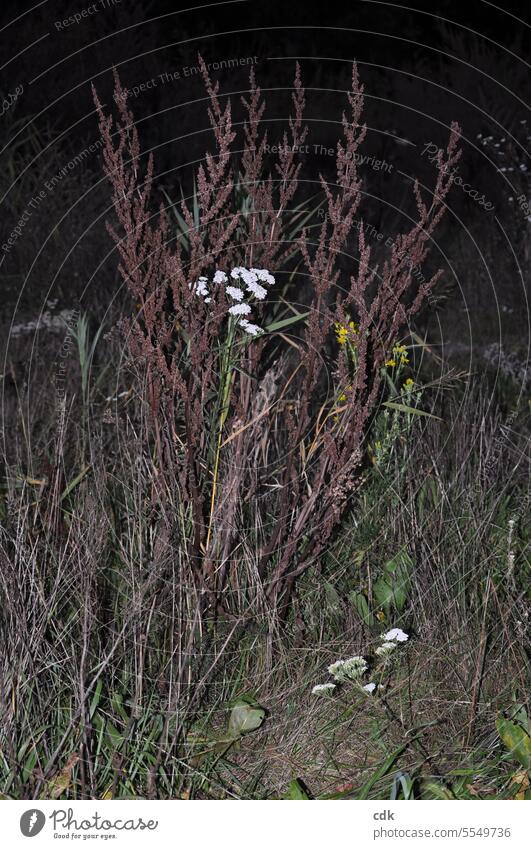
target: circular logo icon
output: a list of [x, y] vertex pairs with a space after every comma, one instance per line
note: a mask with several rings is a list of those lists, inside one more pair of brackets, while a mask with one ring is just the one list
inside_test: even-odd
[[44, 826], [46, 819], [45, 815], [40, 809], [29, 809], [23, 813], [20, 819], [20, 829], [23, 835], [27, 837], [33, 837], [40, 833], [40, 832]]

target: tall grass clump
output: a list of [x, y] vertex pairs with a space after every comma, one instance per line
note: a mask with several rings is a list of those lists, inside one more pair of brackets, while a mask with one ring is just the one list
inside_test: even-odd
[[[293, 111], [273, 172], [265, 170], [266, 133], [260, 129], [265, 104], [252, 74], [245, 107], [244, 148], [239, 162], [231, 149], [237, 134], [232, 124], [230, 100], [224, 105], [202, 62], [215, 148], [197, 172], [197, 210], [182, 201], [179, 212], [186, 225], [187, 251], [172, 232], [166, 210], [150, 211], [154, 165], [150, 155], [143, 175], [139, 138], [123, 87], [115, 77], [116, 125], [95, 96], [104, 146], [105, 169], [113, 191], [113, 204], [118, 226], [109, 225], [120, 257], [120, 271], [138, 309], [122, 326], [131, 360], [144, 370], [154, 469], [161, 500], [176, 481], [179, 507], [168, 533], [177, 533], [202, 613], [243, 616], [270, 609], [286, 610], [297, 578], [316, 562], [341, 523], [361, 484], [370, 428], [379, 405], [387, 398], [386, 366], [401, 330], [420, 308], [440, 275], [415, 286], [413, 271], [424, 263], [452, 181], [445, 176], [457, 159], [457, 126], [453, 127], [445, 157], [440, 153], [434, 190], [425, 197], [415, 182], [416, 217], [408, 231], [396, 235], [384, 265], [374, 266], [361, 226], [349, 273], [341, 273], [340, 258], [351, 243], [362, 192], [355, 156], [367, 130], [361, 123], [363, 90], [354, 64], [342, 137], [337, 146], [335, 184], [319, 178], [326, 212], [315, 240], [304, 227], [294, 240], [287, 239], [300, 168], [296, 153], [307, 135], [303, 117], [305, 98], [298, 68], [292, 97]], [[283, 280], [290, 261], [296, 263], [291, 283]], [[236, 183], [247, 199], [244, 209], [235, 192]]]

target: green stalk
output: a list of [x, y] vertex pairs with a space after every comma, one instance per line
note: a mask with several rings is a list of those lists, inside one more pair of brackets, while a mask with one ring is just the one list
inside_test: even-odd
[[231, 366], [231, 353], [234, 336], [235, 320], [231, 317], [229, 320], [229, 327], [227, 339], [222, 349], [221, 366], [221, 401], [218, 414], [219, 417], [217, 429], [217, 443], [214, 461], [212, 493], [211, 497], [209, 522], [205, 547], [205, 551], [208, 550], [212, 528], [212, 524], [217, 487], [223, 430], [228, 413], [230, 393], [233, 376], [233, 372]]

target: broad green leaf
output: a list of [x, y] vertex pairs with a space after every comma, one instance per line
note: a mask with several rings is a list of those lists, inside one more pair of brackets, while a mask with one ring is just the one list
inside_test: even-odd
[[392, 585], [387, 580], [381, 577], [373, 584], [373, 589], [374, 595], [380, 607], [389, 607], [393, 602], [394, 594]]
[[108, 736], [112, 743], [117, 750], [122, 744], [124, 739], [123, 735], [115, 725], [109, 720], [107, 720], [106, 725], [106, 731]]
[[244, 696], [237, 700], [232, 708], [229, 720], [228, 730], [230, 735], [235, 738], [255, 730], [261, 726], [265, 717], [265, 710], [252, 699], [252, 697]]
[[26, 760], [22, 769], [22, 779], [25, 783], [31, 774], [35, 766], [37, 759], [37, 753], [33, 749], [28, 756]]
[[511, 709], [507, 711], [507, 718], [514, 721], [522, 726], [531, 735], [531, 723], [528, 717], [526, 707], [520, 703], [516, 703]]
[[123, 698], [120, 692], [115, 692], [112, 698], [111, 703], [114, 709], [119, 715], [126, 725], [128, 723], [130, 718], [123, 706]]
[[407, 596], [411, 582], [411, 572], [414, 564], [412, 559], [407, 553], [402, 551], [394, 558], [385, 564], [384, 571], [387, 577], [387, 581], [392, 585], [393, 593], [392, 602], [397, 611], [401, 612], [406, 604]]
[[359, 616], [366, 625], [370, 627], [374, 626], [374, 619], [373, 615], [369, 609], [369, 606], [366, 598], [363, 594], [353, 591], [349, 594], [349, 598]]
[[310, 797], [304, 787], [303, 783], [299, 779], [295, 779], [290, 782], [288, 793], [285, 798], [288, 800], [310, 800]]
[[404, 609], [407, 599], [406, 584], [401, 583], [397, 583], [394, 587], [393, 598], [393, 602], [394, 606], [399, 613]]
[[531, 738], [521, 726], [501, 716], [496, 720], [496, 726], [501, 739], [513, 757], [527, 770], [531, 770]]

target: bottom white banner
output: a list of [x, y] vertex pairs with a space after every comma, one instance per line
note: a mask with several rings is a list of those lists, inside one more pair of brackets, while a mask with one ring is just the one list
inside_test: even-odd
[[71, 801], [6, 801], [0, 803], [1, 825], [0, 846], [8, 848], [30, 845], [36, 849], [67, 844], [111, 845], [121, 849], [128, 847], [211, 847], [215, 849], [226, 846], [235, 849], [244, 844], [251, 849], [279, 849], [301, 847], [345, 846], [354, 849], [372, 846], [467, 847], [481, 846], [521, 848], [529, 845], [529, 807], [523, 801], [499, 801], [488, 803], [477, 801], [420, 801], [414, 802], [338, 801], [306, 802], [305, 806], [292, 801], [259, 802], [195, 801]]

